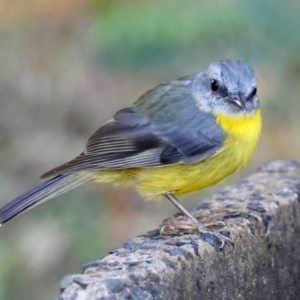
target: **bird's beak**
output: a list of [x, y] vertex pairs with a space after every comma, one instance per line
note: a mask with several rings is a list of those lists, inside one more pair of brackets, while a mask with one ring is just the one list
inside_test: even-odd
[[234, 99], [230, 98], [229, 101], [231, 102], [242, 110], [246, 109], [245, 108], [245, 106], [244, 102], [239, 99]]

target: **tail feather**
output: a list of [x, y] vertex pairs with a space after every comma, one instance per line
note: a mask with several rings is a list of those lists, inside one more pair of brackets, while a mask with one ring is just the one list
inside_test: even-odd
[[0, 209], [0, 226], [10, 220], [24, 212], [42, 203], [58, 196], [92, 179], [95, 175], [91, 172], [85, 174], [79, 173], [59, 175], [46, 181], [40, 185], [32, 189], [16, 198], [5, 205]]

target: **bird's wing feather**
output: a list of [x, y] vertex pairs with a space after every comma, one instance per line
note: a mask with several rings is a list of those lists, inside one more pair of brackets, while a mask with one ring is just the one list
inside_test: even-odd
[[[147, 93], [151, 101], [140, 101], [140, 103], [147, 103], [147, 108], [139, 104], [139, 100], [131, 107], [123, 109], [116, 113], [113, 119], [101, 126], [88, 140], [85, 151], [73, 160], [46, 173], [41, 177], [43, 178], [55, 175], [87, 170], [117, 169], [143, 167], [158, 167], [173, 164], [184, 163], [189, 164], [198, 162], [207, 158], [214, 154], [222, 147], [223, 139], [220, 133], [220, 129], [214, 120], [200, 112], [198, 108], [192, 105], [195, 101], [190, 101], [188, 92], [179, 97], [173, 96], [180, 94], [180, 91], [174, 91], [170, 89], [180, 89], [180, 82], [174, 84], [165, 87], [165, 93], [162, 92], [163, 85]], [[168, 101], [170, 106], [165, 105], [160, 109], [161, 101]], [[185, 86], [189, 81], [184, 81]], [[166, 120], [165, 115], [171, 122]], [[139, 99], [143, 100], [143, 96]]]

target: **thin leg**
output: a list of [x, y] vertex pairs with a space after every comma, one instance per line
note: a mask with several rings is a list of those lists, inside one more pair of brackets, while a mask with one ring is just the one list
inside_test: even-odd
[[[190, 220], [197, 228], [200, 233], [207, 233], [209, 232], [206, 227], [199, 222], [198, 222], [196, 218], [191, 215], [180, 203], [171, 193], [166, 193], [165, 196], [182, 212], [186, 217], [190, 219]], [[220, 240], [221, 244], [220, 248], [221, 250], [224, 246], [226, 241], [230, 242], [233, 246], [233, 243], [230, 238], [228, 238], [224, 236], [217, 232], [213, 232], [214, 235]]]
[[164, 195], [187, 217], [191, 220], [193, 224], [197, 227], [200, 232], [207, 232], [207, 230], [201, 223], [197, 221], [197, 219], [188, 212], [180, 203], [172, 194], [168, 193]]

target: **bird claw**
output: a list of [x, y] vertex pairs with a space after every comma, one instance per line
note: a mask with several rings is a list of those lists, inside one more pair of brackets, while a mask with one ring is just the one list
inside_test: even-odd
[[226, 227], [226, 223], [222, 221], [216, 221], [212, 223], [204, 224], [205, 229], [206, 228], [209, 229], [221, 226], [224, 227]]
[[227, 241], [234, 249], [234, 243], [230, 238], [225, 236], [222, 234], [218, 232], [214, 232], [213, 234], [218, 238], [221, 243], [221, 246], [219, 248], [220, 250], [224, 250], [223, 249]]
[[196, 231], [202, 235], [205, 234], [212, 234], [221, 242], [221, 246], [219, 248], [221, 251], [225, 247], [226, 241], [234, 247], [234, 244], [232, 240], [219, 232], [214, 231], [209, 229], [221, 226], [224, 227], [227, 225], [221, 221], [217, 221], [213, 223], [205, 224], [202, 225], [201, 223], [195, 224], [188, 218], [171, 218], [164, 220], [160, 226], [160, 235], [175, 235], [192, 234]]
[[159, 227], [161, 236], [162, 235], [170, 234], [172, 235], [185, 234], [192, 233], [196, 230], [200, 230], [192, 222], [188, 222], [184, 219], [185, 220], [174, 218], [169, 218], [165, 220], [164, 220], [160, 226]]

